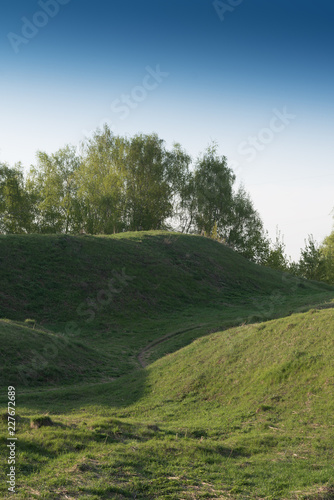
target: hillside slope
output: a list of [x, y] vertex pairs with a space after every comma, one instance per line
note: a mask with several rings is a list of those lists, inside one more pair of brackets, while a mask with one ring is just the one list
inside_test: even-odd
[[20, 323], [7, 320], [0, 320], [0, 383], [3, 388], [9, 385], [20, 387], [35, 385], [53, 385], [66, 382], [79, 383], [87, 377], [101, 380], [101, 377], [106, 376], [107, 368], [110, 361], [108, 356], [84, 344], [76, 339], [67, 338], [63, 336], [38, 327], [30, 326], [30, 323]]
[[[31, 498], [76, 497], [79, 491], [87, 494], [83, 498], [191, 499], [196, 498], [330, 500], [333, 496], [333, 485], [334, 367], [334, 308], [328, 308], [253, 325], [247, 325], [211, 334], [137, 372], [110, 383], [49, 392], [21, 395], [20, 402], [23, 419], [20, 429], [21, 440], [30, 439], [36, 451], [34, 458], [25, 456], [24, 469], [36, 468], [32, 474], [25, 475], [24, 489], [31, 492]], [[24, 417], [49, 412], [58, 426], [31, 434]], [[50, 464], [45, 464], [45, 453], [51, 457], [54, 480], [50, 480]], [[38, 447], [43, 439], [43, 448]]]
[[[99, 366], [99, 370], [80, 369], [81, 380], [96, 380], [97, 374], [101, 372], [101, 378], [118, 377], [139, 367], [139, 354], [146, 346], [167, 335], [172, 337], [153, 351], [147, 353], [147, 362], [179, 349], [193, 340], [212, 331], [238, 324], [264, 320], [289, 314], [298, 308], [326, 300], [332, 297], [334, 288], [324, 284], [302, 280], [251, 263], [224, 245], [203, 237], [164, 232], [148, 232], [126, 233], [105, 237], [50, 235], [0, 235], [0, 318], [23, 322], [28, 318], [35, 320], [38, 326], [58, 334], [57, 349], [61, 352], [66, 352], [68, 342], [79, 342], [86, 347], [87, 367]], [[42, 366], [54, 366], [54, 339], [38, 337], [20, 345], [20, 354], [27, 359], [34, 359], [34, 349], [42, 355]], [[78, 378], [69, 362], [67, 373], [65, 368], [52, 378], [47, 370], [38, 370], [39, 376], [29, 378], [29, 385], [44, 380], [50, 383], [69, 383]], [[3, 357], [11, 356], [10, 342], [2, 346]]]
[[[279, 293], [288, 294], [297, 292], [301, 295], [321, 293], [334, 288], [323, 284], [290, 278], [270, 269], [261, 267], [251, 263], [224, 245], [203, 237], [156, 231], [152, 232], [124, 233], [108, 237], [37, 235], [9, 235], [0, 237], [0, 317], [21, 320], [32, 317], [41, 323], [58, 323], [74, 319], [85, 322], [92, 320], [93, 314], [88, 311], [100, 306], [102, 320], [111, 316], [120, 317], [148, 314], [154, 315], [183, 309], [188, 306], [244, 303], [247, 299]], [[81, 303], [87, 303], [86, 310]]]
[[[211, 405], [220, 407], [215, 412], [227, 419], [223, 428], [234, 412], [245, 419], [245, 412], [254, 418], [247, 425], [263, 427], [263, 412], [279, 421], [284, 415], [285, 427], [287, 414], [291, 420], [292, 428], [301, 415], [305, 421], [328, 427], [334, 424], [334, 308], [321, 310], [314, 309], [306, 313], [294, 314], [288, 317], [263, 323], [232, 328], [224, 332], [214, 333], [196, 340], [190, 345], [159, 360], [147, 368], [146, 395], [140, 404], [152, 408], [153, 403], [159, 409], [149, 412], [159, 418], [164, 415], [169, 404], [179, 403], [180, 409], [174, 413], [173, 420], [177, 420], [177, 413], [180, 412], [182, 422], [184, 409], [190, 412], [196, 408], [196, 420], [200, 421], [201, 407], [206, 408]], [[294, 418], [291, 414], [291, 409], [298, 409]], [[222, 422], [217, 423], [217, 429], [221, 429]], [[262, 405], [268, 406], [261, 412]], [[206, 420], [204, 416], [203, 426]]]

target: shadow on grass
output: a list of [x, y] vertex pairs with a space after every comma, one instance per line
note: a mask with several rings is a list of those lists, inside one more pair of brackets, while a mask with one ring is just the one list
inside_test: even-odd
[[[124, 375], [110, 382], [84, 383], [54, 388], [32, 388], [27, 390], [25, 387], [17, 388], [17, 395], [20, 406], [41, 412], [48, 412], [52, 414], [60, 413], [65, 414], [82, 408], [86, 406], [96, 406], [110, 408], [125, 408], [135, 403], [143, 397], [147, 392], [147, 380], [148, 372], [144, 369], [136, 369], [129, 374]], [[190, 331], [190, 336], [183, 339], [184, 345], [179, 345], [178, 340], [182, 341], [173, 336], [176, 345], [171, 345], [172, 338], [166, 338], [166, 344], [168, 344], [168, 351], [171, 353], [190, 343], [197, 338], [196, 331], [196, 328]], [[334, 307], [333, 303], [324, 302], [316, 305], [313, 304], [301, 306], [298, 312], [306, 312], [313, 309], [319, 310]], [[215, 331], [223, 331], [225, 325], [220, 327], [208, 329], [204, 334], [202, 329], [197, 330], [198, 336], [205, 336]], [[274, 318], [261, 318], [248, 316], [247, 324], [259, 322], [269, 321]], [[287, 310], [276, 311], [274, 317], [277, 318], [284, 317], [289, 315]], [[163, 356], [162, 351], [159, 355]]]
[[42, 444], [36, 443], [38, 442], [29, 441], [23, 438], [20, 438], [20, 453], [26, 452], [26, 453], [39, 455], [40, 456], [51, 458], [55, 458], [57, 456], [57, 452], [50, 451], [50, 449], [49, 449]]
[[48, 412], [51, 414], [65, 414], [81, 408], [88, 405], [93, 406], [117, 407], [124, 408], [138, 401], [145, 394], [145, 384], [147, 377], [147, 371], [138, 369], [129, 375], [122, 376], [111, 382], [90, 383], [54, 389], [46, 389], [32, 390], [28, 392], [22, 393], [17, 388], [17, 396], [20, 406], [43, 413]]

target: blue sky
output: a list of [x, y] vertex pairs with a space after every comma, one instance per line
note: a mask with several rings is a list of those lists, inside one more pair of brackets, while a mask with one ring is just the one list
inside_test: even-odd
[[76, 145], [106, 121], [118, 135], [157, 132], [169, 145], [179, 141], [194, 158], [213, 140], [218, 143], [220, 153], [226, 155], [239, 180], [250, 194], [272, 238], [278, 226], [284, 235], [288, 254], [296, 259], [308, 233], [320, 241], [332, 230], [333, 188], [334, 64], [334, 3], [330, 0], [220, 0], [108, 0], [3, 0], [0, 27], [1, 88], [0, 161], [12, 164], [21, 160], [27, 170], [35, 161], [35, 152], [39, 149], [50, 153], [69, 143]]

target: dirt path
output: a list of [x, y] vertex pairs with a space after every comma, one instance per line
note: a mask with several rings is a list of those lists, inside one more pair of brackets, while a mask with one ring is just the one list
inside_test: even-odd
[[[194, 326], [181, 330], [175, 332], [169, 333], [151, 342], [141, 350], [137, 356], [137, 359], [143, 369], [149, 364], [145, 361], [145, 357], [149, 351], [158, 345], [178, 335], [206, 326], [206, 324], [199, 324], [201, 325]], [[63, 389], [76, 388], [99, 385], [108, 382], [110, 382], [117, 379], [111, 377], [107, 380], [99, 381], [100, 382], [82, 383], [72, 384], [68, 386], [64, 386], [47, 388], [42, 387], [38, 388], [34, 388], [30, 390], [24, 391], [19, 394], [23, 395], [32, 394], [41, 391], [54, 391]]]
[[195, 326], [175, 332], [167, 334], [152, 342], [148, 344], [145, 348], [141, 350], [137, 357], [137, 359], [143, 369], [146, 367], [148, 363], [146, 362], [145, 357], [150, 350], [156, 346], [168, 340], [173, 337], [184, 333], [193, 330], [203, 327], [206, 324], [202, 324]]

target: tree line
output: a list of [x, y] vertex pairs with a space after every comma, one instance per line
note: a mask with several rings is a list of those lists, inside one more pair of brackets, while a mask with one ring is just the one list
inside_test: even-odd
[[164, 141], [155, 134], [145, 135], [139, 134], [129, 138], [113, 135], [107, 125], [83, 143], [80, 152], [74, 146], [68, 145], [52, 154], [40, 151], [36, 153], [37, 163], [25, 176], [21, 164], [12, 167], [0, 163], [0, 232], [5, 234], [20, 233], [110, 234], [125, 231], [156, 230], [163, 229], [204, 235], [221, 241], [252, 261], [309, 278], [329, 281], [328, 262], [332, 261], [333, 235], [319, 248], [312, 238], [306, 243], [299, 263], [292, 263], [286, 258], [282, 241], [271, 242], [251, 199], [243, 187], [235, 188], [236, 176], [229, 167], [225, 156], [218, 156], [216, 144], [209, 146], [197, 159], [193, 166], [191, 158], [178, 143], [168, 150]]

